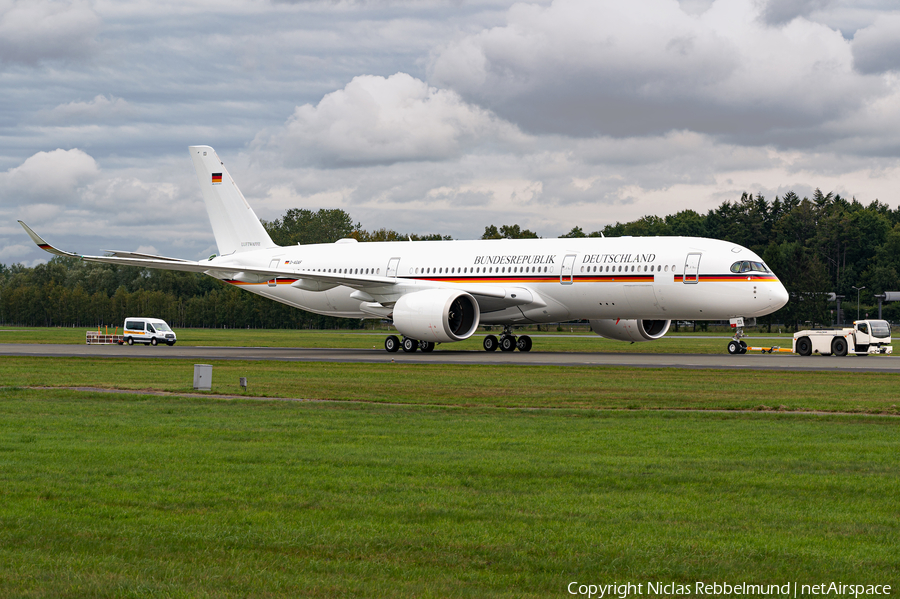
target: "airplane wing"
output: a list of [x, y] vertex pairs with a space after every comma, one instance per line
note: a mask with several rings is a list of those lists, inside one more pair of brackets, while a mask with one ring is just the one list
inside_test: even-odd
[[209, 266], [205, 266], [199, 262], [167, 257], [127, 252], [113, 252], [113, 256], [95, 256], [83, 255], [58, 249], [48, 243], [31, 229], [27, 224], [19, 219], [19, 223], [37, 246], [49, 253], [59, 256], [80, 258], [86, 261], [116, 264], [130, 266], [139, 266], [147, 268], [153, 268], [199, 272], [209, 271]]
[[116, 250], [102, 250], [108, 252], [107, 257], [118, 257], [144, 259], [159, 260], [169, 262], [192, 262], [187, 260], [141, 253]]
[[443, 283], [432, 285], [384, 276], [364, 275], [352, 275], [340, 273], [297, 272], [212, 263], [208, 261], [196, 261], [125, 251], [110, 251], [111, 255], [105, 256], [82, 255], [58, 249], [48, 243], [20, 219], [20, 224], [32, 240], [43, 250], [58, 256], [80, 258], [85, 261], [156, 269], [206, 273], [221, 278], [256, 283], [261, 283], [274, 278], [294, 278], [312, 281], [329, 286], [341, 285], [361, 290], [414, 284], [420, 289], [431, 287], [453, 288], [468, 292], [477, 298], [500, 300], [502, 304], [517, 305], [527, 302], [521, 288]]

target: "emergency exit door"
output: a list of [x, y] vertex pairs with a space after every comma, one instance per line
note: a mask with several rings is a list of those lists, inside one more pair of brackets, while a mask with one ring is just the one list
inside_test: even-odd
[[396, 278], [397, 274], [398, 267], [400, 259], [399, 257], [390, 258], [387, 268], [386, 276], [389, 277]]
[[[270, 261], [269, 270], [277, 270], [280, 262], [280, 258], [275, 258]], [[275, 287], [277, 284], [277, 278], [274, 278], [267, 281], [269, 287]]]

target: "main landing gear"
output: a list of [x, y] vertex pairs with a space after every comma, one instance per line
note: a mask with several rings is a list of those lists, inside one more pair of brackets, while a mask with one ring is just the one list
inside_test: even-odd
[[499, 350], [506, 352], [511, 352], [517, 349], [523, 352], [527, 352], [531, 350], [532, 346], [532, 341], [529, 336], [525, 335], [516, 337], [512, 332], [511, 327], [507, 326], [499, 338], [493, 335], [489, 335], [485, 337], [483, 344], [484, 349], [489, 352]]
[[[485, 337], [483, 346], [486, 351], [495, 351], [499, 348], [502, 352], [511, 352], [517, 350], [528, 353], [532, 348], [532, 340], [528, 335], [514, 336], [511, 327], [505, 327], [503, 333], [498, 337], [491, 335]], [[385, 340], [384, 346], [386, 351], [393, 353], [402, 350], [406, 353], [413, 353], [419, 350], [426, 353], [433, 352], [436, 343], [416, 340], [405, 336], [401, 339], [394, 335], [390, 335]]]
[[731, 355], [745, 354], [747, 351], [747, 344], [740, 338], [744, 336], [742, 327], [736, 327], [733, 339], [728, 344], [728, 353]]
[[385, 349], [389, 352], [393, 353], [398, 351], [402, 348], [405, 353], [412, 353], [418, 350], [427, 353], [433, 351], [436, 343], [416, 340], [406, 337], [401, 340], [396, 336], [390, 334], [385, 341]]

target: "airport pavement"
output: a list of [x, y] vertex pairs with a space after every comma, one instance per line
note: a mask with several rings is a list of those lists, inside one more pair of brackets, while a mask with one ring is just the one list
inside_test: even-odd
[[0, 356], [86, 357], [101, 358], [162, 358], [192, 360], [196, 362], [219, 360], [255, 360], [331, 362], [470, 364], [493, 365], [608, 366], [696, 369], [737, 369], [813, 371], [818, 370], [864, 372], [900, 372], [900, 356], [837, 357], [831, 356], [802, 357], [794, 354], [763, 354], [727, 355], [690, 354], [533, 352], [436, 351], [432, 353], [388, 353], [382, 349], [363, 350], [351, 349], [233, 347], [77, 345], [18, 344], [0, 344]]

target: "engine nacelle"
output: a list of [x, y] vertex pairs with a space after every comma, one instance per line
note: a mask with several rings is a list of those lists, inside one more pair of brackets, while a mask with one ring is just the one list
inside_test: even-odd
[[639, 342], [655, 340], [666, 334], [670, 325], [671, 320], [649, 320], [604, 319], [600, 320], [590, 320], [592, 331], [605, 338], [624, 341]]
[[394, 306], [393, 315], [393, 324], [401, 334], [412, 339], [436, 342], [451, 342], [464, 340], [474, 333], [480, 321], [480, 310], [477, 301], [467, 292], [449, 289], [434, 289], [415, 292], [401, 296]]

